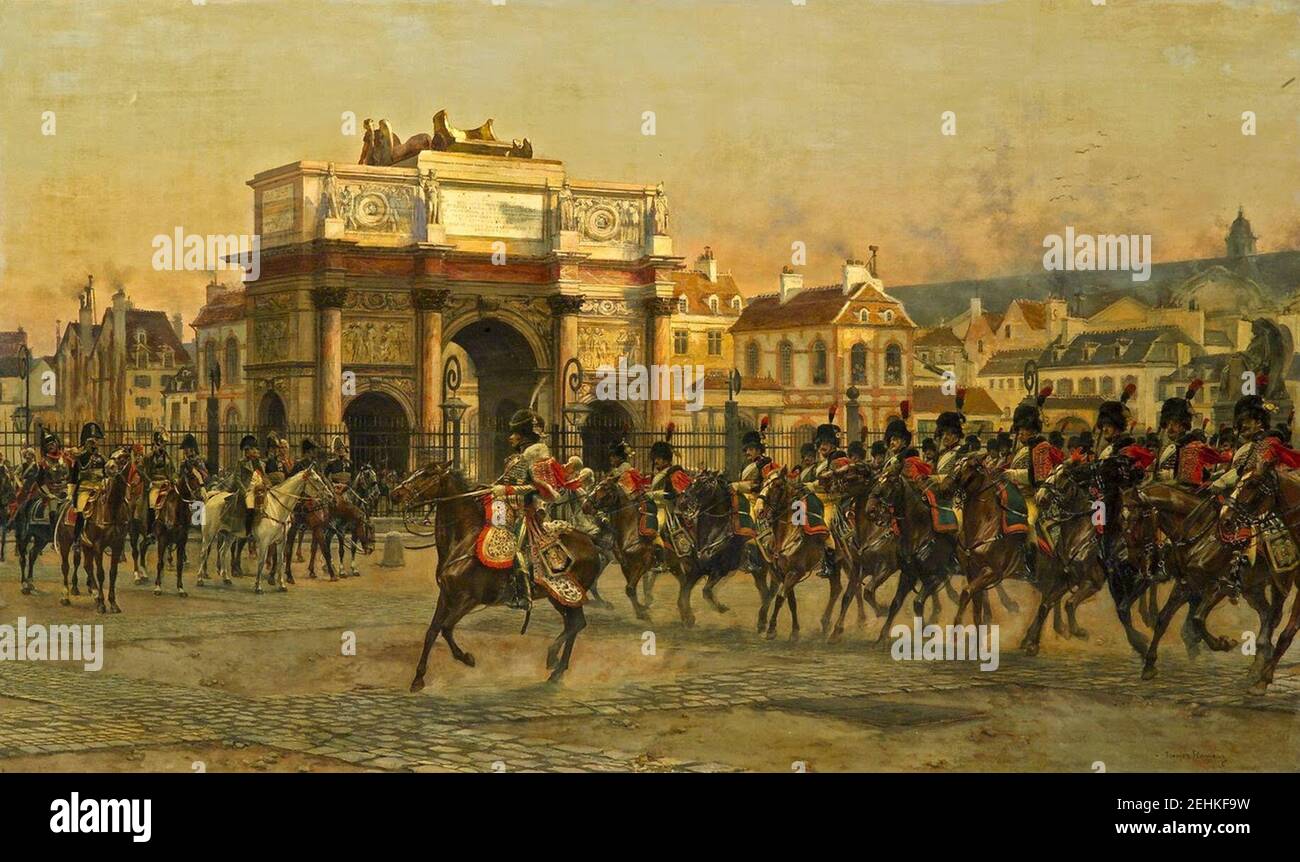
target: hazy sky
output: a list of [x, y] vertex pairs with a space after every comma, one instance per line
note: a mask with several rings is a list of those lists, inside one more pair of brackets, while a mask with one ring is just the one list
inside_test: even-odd
[[[912, 2], [589, 0], [441, 2], [253, 2], [0, 0], [0, 328], [25, 325], [40, 351], [52, 348], [55, 319], [74, 317], [76, 291], [90, 272], [105, 289], [121, 281], [139, 305], [182, 311], [188, 323], [202, 302], [203, 274], [154, 272], [150, 239], [161, 232], [248, 233], [252, 228], [251, 176], [299, 158], [356, 161], [361, 140], [340, 134], [341, 113], [388, 118], [401, 138], [429, 129], [431, 115], [443, 106], [462, 128], [493, 117], [500, 138], [531, 137], [538, 157], [564, 159], [575, 177], [667, 184], [678, 252], [691, 259], [707, 242], [748, 293], [771, 291], [795, 240], [808, 244], [808, 283], [836, 281], [841, 260], [877, 244], [886, 285], [1027, 271], [1041, 266], [1043, 236], [1072, 224], [1079, 233], [1149, 233], [1156, 260], [1220, 254], [1228, 222], [1243, 203], [1265, 250], [1300, 246], [1300, 80], [1300, 28], [1300, 3], [1106, 1]], [[1257, 113], [1258, 135], [1241, 134], [1243, 110]], [[942, 112], [956, 112], [957, 135], [940, 135]], [[656, 112], [657, 135], [641, 134], [643, 111]], [[43, 111], [55, 111], [56, 135], [41, 135]]]

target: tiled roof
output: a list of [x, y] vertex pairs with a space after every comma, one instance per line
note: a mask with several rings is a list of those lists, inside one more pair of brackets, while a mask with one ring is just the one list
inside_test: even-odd
[[12, 355], [10, 356], [0, 356], [0, 378], [19, 378], [22, 372], [23, 362], [22, 357]]
[[751, 297], [738, 320], [730, 329], [734, 332], [781, 329], [818, 325], [831, 325], [848, 303], [864, 303], [887, 304], [897, 311], [898, 320], [892, 325], [908, 326], [912, 325], [903, 307], [894, 297], [886, 295], [864, 281], [854, 287], [853, 294], [845, 295], [842, 286], [838, 284], [802, 289], [782, 304], [778, 294], [774, 293]]
[[963, 347], [964, 343], [950, 328], [939, 326], [922, 331], [914, 340], [914, 346], [918, 348], [923, 347]]
[[200, 309], [199, 313], [191, 323], [191, 327], [197, 328], [240, 320], [245, 316], [245, 290], [241, 288], [220, 294]]
[[[1052, 345], [1043, 351], [1039, 364], [1042, 368], [1084, 366], [1130, 365], [1145, 361], [1153, 345], [1158, 342], [1169, 343], [1183, 343], [1191, 346], [1197, 356], [1203, 350], [1178, 327], [1164, 326], [1083, 333], [1073, 339], [1059, 359]], [[1095, 350], [1089, 356], [1084, 348], [1095, 345]]]
[[[954, 396], [945, 394], [941, 386], [913, 386], [911, 407], [915, 414], [936, 414], [944, 411], [956, 409]], [[976, 387], [966, 389], [962, 412], [968, 416], [1001, 416], [1002, 412], [985, 389]]]
[[1019, 299], [1014, 302], [1019, 307], [1026, 324], [1032, 329], [1041, 330], [1046, 328], [1047, 316], [1047, 307], [1046, 302], [1023, 299]]
[[709, 314], [708, 299], [711, 295], [716, 295], [719, 300], [718, 316], [737, 317], [738, 313], [732, 306], [732, 299], [739, 296], [743, 299], [732, 274], [719, 274], [716, 282], [711, 282], [704, 273], [693, 271], [677, 271], [669, 274], [674, 283], [673, 294], [674, 300], [685, 294], [688, 302], [687, 314]]
[[1025, 364], [1028, 360], [1038, 360], [1043, 352], [1041, 348], [1024, 348], [1003, 351], [993, 354], [979, 370], [978, 375], [1006, 375], [1010, 374], [1019, 375], [1023, 372]]
[[27, 333], [21, 329], [0, 331], [0, 358], [17, 356], [20, 349], [27, 344]]

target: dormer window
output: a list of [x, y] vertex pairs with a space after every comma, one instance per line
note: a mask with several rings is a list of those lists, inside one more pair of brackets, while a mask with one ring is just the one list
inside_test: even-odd
[[1088, 342], [1083, 345], [1083, 358], [1086, 362], [1092, 360], [1099, 346], [1097, 343], [1092, 342]]
[[894, 313], [892, 309], [887, 309], [882, 312], [882, 318], [885, 323], [892, 323], [894, 319]]
[[869, 310], [867, 309], [861, 309], [858, 313], [858, 319], [859, 323], [864, 324], [870, 323]]
[[136, 342], [137, 346], [144, 346], [147, 342], [147, 333], [145, 329], [141, 328], [136, 331]]
[[1131, 345], [1132, 341], [1128, 339], [1118, 339], [1115, 344], [1115, 358], [1117, 359], [1121, 358]]
[[1055, 361], [1059, 361], [1063, 360], [1068, 348], [1063, 345], [1057, 345], [1053, 347], [1053, 356]]
[[689, 309], [688, 306], [688, 298], [684, 295], [678, 296], [678, 313], [683, 314], [687, 314]]
[[710, 295], [707, 301], [709, 310], [713, 314], [718, 314], [720, 310], [720, 301], [718, 295]]
[[731, 305], [732, 309], [738, 312], [742, 311], [743, 305], [742, 300], [740, 296], [734, 296], [731, 300]]

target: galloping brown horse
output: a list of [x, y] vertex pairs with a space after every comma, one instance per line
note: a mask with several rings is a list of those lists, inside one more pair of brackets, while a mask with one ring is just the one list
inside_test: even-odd
[[1262, 652], [1257, 648], [1254, 679], [1249, 689], [1250, 694], [1263, 695], [1272, 681], [1276, 667], [1289, 648], [1300, 625], [1300, 597], [1294, 601], [1287, 623], [1275, 643], [1269, 643], [1273, 628], [1279, 620], [1287, 597], [1300, 583], [1294, 571], [1283, 575], [1271, 576], [1259, 530], [1260, 525], [1272, 514], [1280, 519], [1294, 542], [1300, 534], [1300, 478], [1295, 473], [1278, 471], [1273, 457], [1267, 453], [1255, 459], [1255, 463], [1240, 481], [1223, 509], [1222, 517], [1228, 528], [1246, 524], [1255, 535], [1258, 546], [1256, 564], [1242, 575], [1248, 597], [1252, 591], [1252, 581], [1266, 580], [1273, 593], [1266, 624], [1264, 614], [1256, 607], [1261, 619], [1261, 626], [1257, 640], [1267, 644], [1267, 658], [1261, 659]]
[[[612, 549], [626, 582], [625, 593], [632, 604], [637, 619], [650, 620], [648, 607], [638, 599], [637, 587], [643, 577], [653, 567], [656, 557], [656, 535], [643, 535], [640, 529], [640, 512], [639, 501], [632, 498], [613, 476], [607, 476], [592, 488], [588, 501], [591, 508], [605, 516], [613, 536]], [[693, 624], [693, 619], [686, 624]]]
[[1006, 479], [996, 476], [985, 467], [982, 454], [970, 453], [959, 460], [948, 477], [939, 484], [938, 491], [943, 497], [958, 493], [964, 498], [963, 517], [956, 545], [957, 557], [961, 570], [966, 573], [967, 581], [960, 594], [954, 624], [960, 624], [967, 604], [973, 602], [975, 624], [984, 624], [992, 618], [986, 591], [1024, 569], [1024, 547], [1027, 535], [1023, 532], [1004, 533], [1002, 526], [1007, 510], [1001, 496]]
[[162, 575], [169, 549], [174, 552], [176, 569], [176, 591], [178, 596], [185, 598], [188, 594], [183, 585], [183, 570], [186, 560], [186, 550], [196, 504], [202, 501], [202, 486], [190, 471], [183, 469], [179, 483], [170, 483], [162, 490], [153, 525], [153, 535], [157, 556], [154, 595], [162, 595]]
[[[830, 643], [836, 643], [842, 638], [848, 607], [856, 601], [860, 627], [866, 623], [863, 583], [869, 572], [877, 575], [883, 565], [888, 566], [886, 576], [896, 570], [894, 544], [886, 540], [884, 548], [871, 534], [871, 524], [866, 515], [867, 497], [876, 478], [876, 471], [868, 464], [860, 463], [837, 469], [821, 480], [829, 493], [839, 496], [841, 510], [848, 509], [846, 516], [853, 528], [850, 547], [842, 547], [840, 542], [836, 542], [837, 565], [830, 575], [830, 594], [822, 619], [822, 630]], [[830, 622], [837, 598], [841, 601], [840, 612], [833, 629]], [[841, 586], [841, 569], [847, 576], [847, 585]]]
[[794, 642], [800, 638], [795, 587], [822, 564], [828, 533], [824, 527], [820, 532], [810, 533], [804, 528], [802, 519], [796, 517], [795, 503], [805, 503], [809, 492], [795, 479], [782, 470], [772, 470], [759, 496], [765, 505], [760, 517], [768, 527], [768, 536], [764, 537], [761, 530], [758, 538], [772, 572], [771, 589], [775, 598], [765, 637], [770, 640], [775, 638], [779, 613], [784, 603], [788, 602], [792, 624], [790, 638]]
[[[453, 636], [454, 626], [474, 608], [500, 604], [506, 599], [509, 571], [483, 566], [475, 551], [475, 541], [484, 523], [483, 497], [490, 493], [488, 488], [471, 489], [463, 476], [448, 463], [431, 463], [412, 474], [391, 492], [390, 497], [398, 506], [436, 505], [435, 544], [438, 554], [435, 577], [439, 587], [437, 604], [426, 635], [410, 691], [419, 691], [424, 687], [429, 655], [440, 634], [446, 641], [455, 659], [473, 667], [473, 655], [460, 649]], [[546, 596], [562, 618], [564, 627], [547, 651], [547, 668], [551, 670], [549, 682], [558, 682], [568, 668], [575, 639], [587, 623], [582, 606], [565, 606], [533, 584], [534, 597]], [[569, 573], [585, 595], [599, 574], [598, 551], [588, 536], [580, 531], [566, 531], [560, 536], [573, 558]]]

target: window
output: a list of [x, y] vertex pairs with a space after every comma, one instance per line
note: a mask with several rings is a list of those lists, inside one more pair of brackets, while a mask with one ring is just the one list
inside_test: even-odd
[[782, 385], [791, 385], [793, 382], [793, 346], [788, 342], [782, 342], [779, 348], [779, 380]]
[[819, 340], [812, 346], [811, 371], [812, 382], [819, 385], [828, 383], [828, 370], [827, 351], [825, 343]]
[[721, 330], [710, 330], [707, 335], [708, 354], [714, 356], [721, 356], [723, 343], [723, 334]]
[[173, 352], [170, 346], [164, 345], [160, 350], [160, 355], [163, 367], [170, 368], [173, 366]]
[[867, 350], [865, 344], [859, 343], [851, 347], [850, 358], [850, 376], [852, 384], [865, 384], [867, 380]]
[[858, 313], [858, 321], [862, 324], [868, 324], [870, 321], [870, 313], [868, 309], [861, 309]]
[[678, 296], [678, 313], [683, 314], [687, 314], [689, 310], [688, 298], [684, 295]]
[[758, 376], [760, 368], [760, 349], [758, 343], [754, 341], [750, 341], [746, 349], [746, 357], [745, 361], [746, 375], [753, 378]]
[[227, 339], [225, 346], [225, 366], [224, 370], [231, 383], [238, 383], [241, 375], [240, 348], [237, 340], [232, 336]]
[[981, 338], [977, 343], [977, 353], [982, 355], [984, 352], [984, 342]]
[[709, 311], [714, 314], [718, 314], [720, 309], [720, 301], [717, 295], [711, 295], [707, 300]]
[[673, 330], [673, 343], [674, 353], [681, 355], [687, 353], [689, 348], [689, 333], [685, 330]]
[[1114, 378], [1108, 377], [1102, 377], [1100, 381], [1100, 391], [1103, 396], [1113, 396], [1115, 392], [1115, 383]]
[[219, 368], [218, 354], [215, 340], [209, 340], [206, 344], [204, 350], [204, 368], [205, 374], [210, 374], [213, 369]]
[[902, 381], [902, 369], [901, 350], [898, 345], [890, 345], [885, 351], [885, 364], [884, 381], [885, 385], [900, 385]]
[[734, 296], [731, 300], [731, 305], [734, 310], [739, 312], [743, 309], [743, 304], [742, 300], [740, 296]]
[[1006, 338], [1010, 339], [1012, 336], [1012, 328], [1010, 325], [1006, 325], [1004, 329], [1004, 334]]
[[1087, 377], [1081, 380], [1079, 390], [1081, 395], [1092, 395], [1096, 394], [1096, 384], [1093, 378]]
[[151, 377], [148, 375], [135, 375], [133, 382], [133, 386], [138, 389], [148, 389], [151, 385]]
[[1065, 397], [1073, 395], [1073, 381], [1069, 378], [1058, 380], [1058, 390], [1055, 394]]
[[885, 323], [892, 323], [894, 319], [894, 313], [892, 309], [887, 309], [882, 312], [882, 318]]

